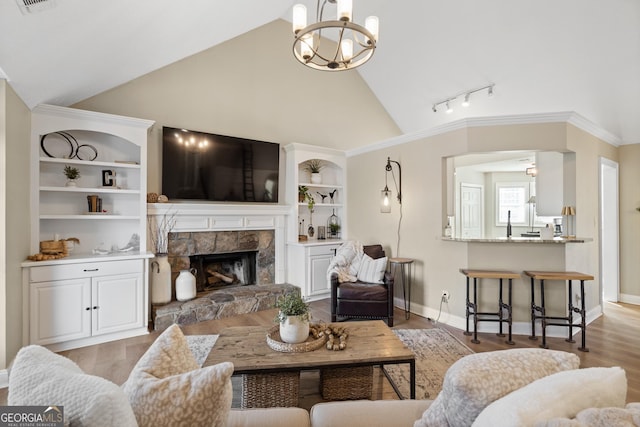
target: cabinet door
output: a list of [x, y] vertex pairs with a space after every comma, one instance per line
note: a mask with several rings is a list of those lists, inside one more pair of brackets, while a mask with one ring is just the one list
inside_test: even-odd
[[92, 279], [92, 334], [96, 335], [120, 331], [143, 326], [143, 285], [142, 274], [136, 273], [98, 277]]
[[332, 245], [330, 246], [321, 246], [312, 248], [309, 257], [309, 279], [310, 283], [309, 290], [310, 290], [309, 295], [315, 295], [327, 293], [330, 291], [330, 284], [327, 278], [327, 271], [332, 258], [335, 254], [335, 250], [337, 246]]
[[30, 285], [30, 343], [43, 345], [82, 338], [89, 337], [91, 332], [91, 282], [89, 278], [32, 283]]

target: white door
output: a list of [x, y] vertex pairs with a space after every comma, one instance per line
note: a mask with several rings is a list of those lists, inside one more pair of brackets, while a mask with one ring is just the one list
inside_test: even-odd
[[138, 273], [117, 275], [93, 278], [92, 289], [92, 334], [96, 335], [130, 329], [143, 326], [143, 284], [142, 275]]
[[619, 298], [619, 231], [618, 212], [619, 208], [618, 189], [618, 164], [608, 159], [600, 158], [600, 252], [601, 269], [600, 274], [601, 294], [603, 301], [617, 302]]
[[483, 205], [483, 186], [479, 185], [462, 183], [460, 192], [461, 196], [461, 229], [460, 236], [463, 238], [483, 238], [483, 224], [484, 220], [483, 215], [484, 210]]

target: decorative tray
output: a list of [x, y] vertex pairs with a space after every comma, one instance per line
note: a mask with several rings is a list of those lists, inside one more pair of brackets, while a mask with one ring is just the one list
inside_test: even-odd
[[276, 351], [297, 353], [314, 351], [324, 346], [327, 338], [324, 335], [315, 339], [311, 333], [305, 342], [293, 344], [282, 342], [279, 331], [279, 325], [276, 325], [269, 329], [266, 336], [266, 340], [269, 347]]

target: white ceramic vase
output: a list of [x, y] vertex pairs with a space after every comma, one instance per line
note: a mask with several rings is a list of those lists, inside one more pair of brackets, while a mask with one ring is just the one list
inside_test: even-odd
[[68, 179], [65, 185], [67, 187], [77, 187], [77, 181], [74, 179]]
[[316, 184], [321, 184], [322, 182], [322, 177], [320, 173], [319, 172], [317, 173], [311, 173], [311, 183]]
[[305, 342], [309, 336], [309, 321], [301, 317], [303, 316], [287, 316], [285, 320], [280, 323], [280, 336], [283, 342], [292, 344]]
[[153, 261], [151, 263], [151, 272], [150, 276], [151, 286], [151, 300], [152, 304], [164, 304], [171, 301], [171, 287], [172, 283], [171, 278], [171, 268], [167, 254], [157, 254]]
[[181, 270], [177, 278], [175, 283], [176, 289], [176, 299], [179, 301], [187, 301], [195, 298], [196, 294], [196, 285], [195, 268], [190, 270]]

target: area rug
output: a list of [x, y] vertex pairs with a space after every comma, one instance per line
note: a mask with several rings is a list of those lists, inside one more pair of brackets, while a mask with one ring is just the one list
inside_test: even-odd
[[[398, 329], [392, 330], [400, 339], [416, 356], [416, 399], [434, 399], [441, 390], [444, 376], [448, 368], [459, 359], [474, 352], [468, 347], [444, 329], [436, 328], [432, 329]], [[385, 369], [398, 388], [403, 398], [410, 398], [409, 366], [405, 364], [399, 365], [386, 365]]]
[[197, 363], [201, 367], [205, 361], [210, 351], [214, 345], [219, 335], [186, 335], [187, 343], [195, 358]]

